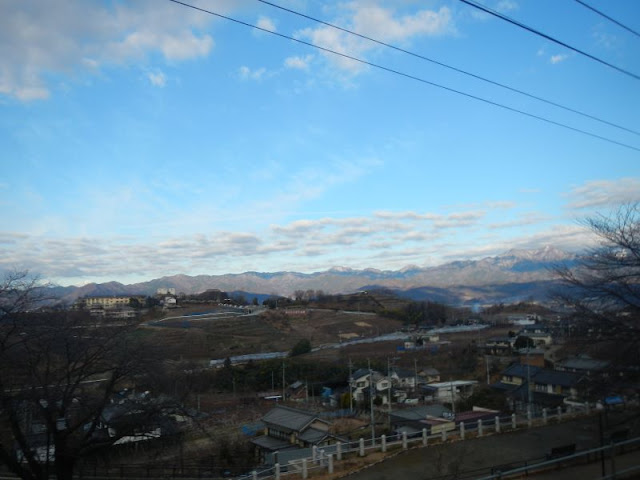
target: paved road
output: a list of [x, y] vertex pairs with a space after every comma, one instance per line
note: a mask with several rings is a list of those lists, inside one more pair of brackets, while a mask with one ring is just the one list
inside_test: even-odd
[[[349, 480], [398, 480], [402, 479], [431, 480], [439, 478], [478, 478], [488, 475], [492, 467], [508, 464], [520, 467], [524, 462], [533, 463], [544, 460], [545, 455], [552, 447], [575, 443], [578, 451], [599, 446], [599, 432], [598, 415], [565, 423], [507, 433], [459, 442], [414, 449], [357, 473], [349, 476]], [[639, 435], [638, 427], [628, 416], [622, 417], [618, 415], [609, 419], [613, 430], [618, 425], [631, 425], [635, 430], [632, 435]], [[598, 478], [599, 467], [595, 466], [595, 477], [553, 476], [543, 478]], [[630, 462], [640, 465], [640, 450], [632, 454]]]

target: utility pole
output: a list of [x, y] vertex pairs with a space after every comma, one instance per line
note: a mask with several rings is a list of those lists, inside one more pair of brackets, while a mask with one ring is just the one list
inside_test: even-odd
[[528, 410], [532, 415], [531, 409], [532, 411], [532, 387], [531, 382], [530, 365], [529, 354], [530, 348], [531, 347], [527, 346], [527, 352], [526, 356], [527, 362], [527, 379], [528, 401]]
[[350, 413], [353, 413], [353, 388], [352, 367], [352, 362], [350, 357], [349, 360], [349, 395], [350, 409]]
[[375, 443], [375, 419], [373, 405], [374, 407], [373, 397], [374, 391], [372, 370], [371, 369], [370, 360], [368, 359], [369, 378], [370, 388], [370, 419], [371, 425], [372, 443], [372, 447]]
[[452, 406], [452, 412], [455, 419], [455, 397], [454, 393], [453, 382], [450, 376], [450, 390]]
[[390, 361], [388, 357], [387, 361], [388, 365], [388, 385], [389, 383], [388, 390], [388, 418], [389, 430], [391, 427], [391, 411], [392, 407], [391, 405], [392, 387], [391, 376], [390, 365]]
[[282, 367], [282, 400], [284, 403], [286, 394], [285, 389], [285, 364], [283, 360]]
[[490, 385], [490, 377], [489, 360], [489, 356], [487, 355], [485, 355], [486, 366], [487, 384], [488, 385]]

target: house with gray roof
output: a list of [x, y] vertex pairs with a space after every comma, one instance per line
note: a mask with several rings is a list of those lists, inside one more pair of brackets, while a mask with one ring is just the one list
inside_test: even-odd
[[594, 375], [606, 373], [606, 370], [609, 366], [609, 362], [594, 359], [586, 354], [581, 354], [576, 356], [563, 359], [555, 364], [555, 369], [557, 370], [578, 373], [589, 375]]
[[432, 434], [432, 427], [447, 424], [448, 430], [452, 429], [452, 423], [453, 415], [451, 410], [439, 404], [434, 404], [430, 405], [425, 405], [397, 410], [390, 413], [390, 421], [392, 430], [396, 432], [405, 432], [410, 435], [418, 433], [425, 429]]
[[515, 363], [506, 368], [502, 373], [500, 381], [490, 386], [496, 390], [508, 391], [512, 391], [518, 388], [527, 382], [527, 380], [533, 378], [540, 369], [539, 367], [528, 365], [524, 365], [519, 363]]
[[493, 389], [504, 391], [514, 410], [526, 410], [530, 405], [536, 411], [546, 408], [555, 407], [564, 403], [565, 398], [579, 399], [581, 387], [584, 381], [584, 375], [542, 368], [530, 365], [516, 364], [511, 365], [503, 371], [500, 381], [491, 385]]
[[265, 426], [264, 434], [252, 440], [253, 444], [257, 446], [263, 454], [319, 446], [328, 445], [334, 442], [335, 438], [329, 431], [330, 424], [313, 413], [281, 405], [278, 405], [267, 413], [261, 420]]
[[350, 376], [350, 387], [354, 400], [358, 402], [364, 402], [371, 394], [381, 397], [383, 404], [387, 404], [390, 400], [389, 397], [392, 383], [390, 378], [374, 370], [364, 369], [359, 369]]
[[547, 369], [540, 369], [532, 379], [534, 390], [574, 398], [579, 397], [579, 387], [583, 380], [583, 375], [573, 373]]

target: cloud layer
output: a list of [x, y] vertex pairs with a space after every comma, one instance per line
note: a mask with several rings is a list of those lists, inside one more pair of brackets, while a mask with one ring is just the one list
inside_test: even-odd
[[[92, 1], [60, 0], [52, 4], [31, 0], [0, 2], [0, 93], [25, 101], [49, 98], [51, 79], [60, 74], [76, 76], [92, 73], [105, 67], [127, 65], [144, 59], [153, 54], [159, 54], [170, 63], [206, 56], [214, 46], [214, 39], [204, 31], [211, 21], [209, 16], [171, 3], [142, 0], [131, 3], [98, 4]], [[224, 10], [225, 2], [221, 2], [219, 7]]]

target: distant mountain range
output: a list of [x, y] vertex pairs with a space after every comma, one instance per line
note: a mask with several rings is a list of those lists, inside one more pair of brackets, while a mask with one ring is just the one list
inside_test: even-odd
[[453, 304], [488, 303], [502, 302], [509, 303], [526, 299], [545, 300], [549, 288], [554, 282], [550, 268], [560, 263], [571, 265], [575, 263], [575, 255], [548, 246], [537, 250], [511, 250], [501, 255], [477, 260], [456, 261], [433, 267], [410, 266], [397, 271], [384, 271], [373, 269], [358, 270], [340, 267], [309, 274], [293, 272], [277, 272], [273, 273], [249, 272], [238, 274], [187, 276], [180, 274], [129, 285], [113, 282], [97, 284], [93, 283], [80, 287], [55, 287], [55, 294], [65, 302], [69, 303], [82, 296], [138, 294], [152, 295], [160, 288], [175, 288], [177, 293], [196, 294], [213, 288], [229, 292], [242, 292], [246, 296], [272, 294], [290, 296], [297, 290], [321, 290], [326, 294], [347, 293], [378, 288], [387, 288], [399, 295], [419, 300], [430, 300]]

